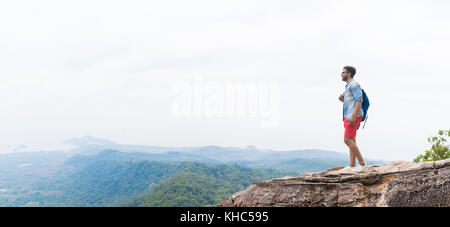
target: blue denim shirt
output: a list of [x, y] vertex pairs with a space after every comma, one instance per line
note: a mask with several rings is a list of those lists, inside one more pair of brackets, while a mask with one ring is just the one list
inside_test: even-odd
[[[352, 79], [345, 85], [345, 90], [343, 94], [344, 98], [343, 105], [343, 114], [345, 118], [345, 120], [349, 120], [352, 116], [354, 109], [356, 101], [358, 101], [362, 102], [363, 100], [362, 90], [360, 86], [357, 82]], [[361, 107], [356, 117], [359, 117], [363, 115], [363, 111]]]

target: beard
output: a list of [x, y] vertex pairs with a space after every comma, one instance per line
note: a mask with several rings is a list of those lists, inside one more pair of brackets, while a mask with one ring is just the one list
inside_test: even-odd
[[348, 77], [347, 75], [342, 77], [342, 81], [347, 81]]

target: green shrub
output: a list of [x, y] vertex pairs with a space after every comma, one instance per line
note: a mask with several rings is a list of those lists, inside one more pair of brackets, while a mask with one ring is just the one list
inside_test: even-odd
[[447, 138], [450, 137], [450, 130], [439, 130], [438, 134], [440, 134], [437, 136], [429, 137], [428, 140], [432, 145], [431, 149], [425, 151], [425, 154], [422, 154], [418, 156], [414, 159], [414, 162], [429, 161], [436, 161], [450, 158], [450, 156], [449, 145], [445, 144], [447, 143]]

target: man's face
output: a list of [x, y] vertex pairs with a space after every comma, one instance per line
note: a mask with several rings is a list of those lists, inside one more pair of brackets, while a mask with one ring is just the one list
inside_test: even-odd
[[346, 71], [348, 70], [344, 69], [343, 70], [341, 76], [342, 77], [342, 81], [348, 81], [346, 80], [350, 77], [350, 73]]

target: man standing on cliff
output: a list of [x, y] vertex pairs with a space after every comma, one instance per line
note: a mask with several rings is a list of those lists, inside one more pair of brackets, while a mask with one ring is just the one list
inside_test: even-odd
[[[345, 66], [341, 74], [342, 80], [346, 82], [345, 90], [344, 93], [340, 95], [339, 99], [343, 104], [343, 116], [345, 132], [344, 135], [344, 140], [345, 144], [349, 147], [350, 153], [350, 164], [341, 171], [362, 171], [365, 163], [357, 145], [356, 144], [356, 135], [358, 128], [363, 116], [362, 104], [363, 98], [362, 90], [360, 86], [353, 78], [356, 73], [356, 69], [351, 66]], [[355, 168], [356, 160], [357, 159], [360, 165]]]

